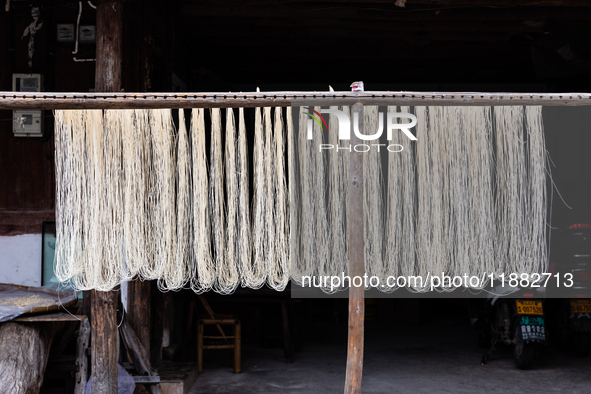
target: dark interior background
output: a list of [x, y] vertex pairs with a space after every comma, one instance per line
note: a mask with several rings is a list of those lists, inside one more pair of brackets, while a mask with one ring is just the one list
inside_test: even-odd
[[[309, 90], [326, 91], [331, 84], [335, 90], [349, 90], [350, 82], [363, 80], [367, 90], [562, 92], [589, 92], [591, 88], [590, 4], [582, 0], [553, 1], [519, 0], [407, 0], [403, 8], [387, 0], [331, 0], [316, 2], [305, 0], [222, 0], [214, 1], [174, 0], [165, 2], [153, 0], [129, 0], [124, 3], [123, 91], [234, 91]], [[73, 43], [57, 43], [57, 23], [76, 23], [79, 2], [70, 0], [22, 1], [12, 1], [10, 12], [0, 11], [0, 91], [11, 90], [11, 73], [43, 73], [45, 91], [91, 92], [94, 85], [94, 62], [73, 62]], [[0, 221], [0, 234], [40, 232], [41, 220], [52, 220], [54, 207], [53, 128], [51, 112], [45, 112], [45, 137], [41, 139], [13, 138], [11, 111], [0, 111]], [[579, 192], [581, 186], [589, 183], [585, 115], [563, 115], [572, 122], [551, 132], [548, 145], [557, 168], [554, 173], [556, 182], [567, 201], [574, 201], [573, 221], [589, 199], [589, 191]], [[33, 6], [40, 8], [43, 25], [36, 34], [32, 67], [28, 68], [28, 38], [22, 38], [24, 30], [32, 21], [31, 10]], [[96, 11], [83, 1], [80, 24], [95, 24]], [[94, 58], [94, 44], [80, 44], [78, 58]], [[583, 113], [582, 109], [567, 109], [565, 113]], [[568, 214], [559, 209], [559, 216]]]
[[[472, 91], [495, 92], [591, 92], [591, 2], [580, 0], [408, 0], [403, 8], [387, 0], [328, 0], [317, 2], [306, 0], [169, 0], [128, 0], [124, 10], [123, 90], [127, 92], [160, 91], [247, 91], [328, 90], [328, 84], [336, 90], [348, 90], [352, 81], [364, 81], [366, 90]], [[56, 38], [57, 23], [77, 23], [79, 2], [70, 0], [14, 1], [9, 12], [0, 9], [0, 91], [10, 91], [12, 73], [43, 73], [46, 91], [91, 92], [94, 86], [94, 62], [73, 62], [73, 43], [59, 44]], [[55, 200], [54, 154], [52, 114], [46, 110], [44, 138], [14, 138], [12, 131], [12, 111], [0, 111], [0, 235], [40, 233], [43, 220], [54, 220]], [[568, 209], [555, 191], [552, 225], [560, 229], [571, 223], [591, 221], [591, 107], [568, 108], [546, 107], [544, 111], [547, 148], [556, 167], [551, 170], [558, 191], [572, 209]], [[465, 317], [465, 306], [459, 301], [423, 300], [401, 301], [397, 300], [367, 301], [367, 319], [418, 323], [441, 315]], [[304, 323], [332, 319], [339, 328], [339, 339], [346, 339], [346, 304], [344, 300], [312, 302], [303, 301], [299, 310]], [[264, 307], [258, 311], [269, 332], [254, 332], [254, 323], [245, 328], [245, 338], [267, 338], [271, 343], [280, 331], [278, 308]], [[193, 292], [175, 293], [173, 337], [182, 344], [185, 314]], [[36, 35], [32, 68], [28, 66], [28, 38], [22, 38], [23, 32], [32, 21], [31, 6], [40, 6], [42, 26]], [[96, 12], [84, 0], [80, 24], [95, 24]], [[95, 55], [94, 44], [81, 44], [78, 57], [92, 59]], [[211, 301], [219, 313], [233, 300], [232, 296]], [[161, 296], [153, 285], [152, 298]], [[325, 330], [325, 336], [334, 336], [335, 331]]]

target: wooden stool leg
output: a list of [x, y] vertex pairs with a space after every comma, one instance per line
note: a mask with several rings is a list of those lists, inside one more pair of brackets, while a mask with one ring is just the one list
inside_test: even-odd
[[198, 322], [198, 329], [197, 350], [197, 362], [198, 374], [202, 374], [203, 364], [203, 344], [204, 326], [202, 322]]
[[241, 331], [240, 322], [236, 321], [234, 328], [234, 373], [237, 374], [241, 373]]

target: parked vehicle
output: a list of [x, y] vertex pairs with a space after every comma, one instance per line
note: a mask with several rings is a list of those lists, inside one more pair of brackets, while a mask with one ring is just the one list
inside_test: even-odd
[[[497, 344], [501, 343], [513, 347], [513, 358], [516, 366], [521, 369], [526, 369], [530, 367], [540, 346], [547, 344], [547, 333], [544, 315], [544, 297], [529, 289], [522, 289], [514, 287], [510, 287], [506, 286], [497, 286], [491, 290], [492, 296], [485, 300], [474, 326], [478, 332], [479, 340], [479, 345], [490, 348], [489, 352], [482, 356], [482, 363], [485, 364], [490, 358]], [[506, 297], [511, 293], [511, 298]], [[513, 298], [519, 296], [523, 298]]]

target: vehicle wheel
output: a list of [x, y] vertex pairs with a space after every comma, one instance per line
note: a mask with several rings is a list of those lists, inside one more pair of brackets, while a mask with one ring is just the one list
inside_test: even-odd
[[533, 361], [535, 355], [536, 347], [535, 343], [526, 343], [520, 340], [521, 336], [519, 331], [520, 327], [518, 326], [516, 329], [514, 338], [516, 338], [517, 342], [514, 346], [513, 358], [516, 365], [519, 369], [528, 369], [531, 365]]
[[589, 351], [589, 335], [585, 332], [574, 332], [573, 339], [575, 354], [580, 357], [583, 357], [587, 355]]

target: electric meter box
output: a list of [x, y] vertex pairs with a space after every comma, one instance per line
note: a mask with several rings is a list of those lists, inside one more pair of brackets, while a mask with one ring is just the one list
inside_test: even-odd
[[[38, 110], [15, 110], [13, 113], [13, 134], [18, 137], [43, 137], [43, 122], [42, 111]], [[13, 74], [12, 83], [13, 91], [24, 93], [33, 93], [42, 91], [42, 74]]]
[[20, 137], [43, 137], [42, 122], [42, 111], [15, 110], [13, 113], [14, 122], [13, 123], [13, 132], [15, 136]]

